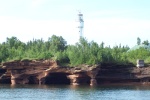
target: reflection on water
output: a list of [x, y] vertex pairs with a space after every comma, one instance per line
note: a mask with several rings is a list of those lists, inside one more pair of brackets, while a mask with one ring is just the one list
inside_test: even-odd
[[140, 85], [135, 85], [137, 86], [131, 85], [104, 85], [92, 87], [90, 86], [81, 86], [63, 85], [0, 85], [0, 100], [40, 100], [38, 99], [45, 100], [85, 100], [149, 100], [150, 96], [150, 86]]

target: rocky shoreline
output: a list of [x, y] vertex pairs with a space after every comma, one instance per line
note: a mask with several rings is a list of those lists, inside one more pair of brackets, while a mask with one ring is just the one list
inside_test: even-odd
[[1, 67], [0, 68], [0, 84], [14, 84], [12, 85], [19, 84], [66, 84], [77, 85], [86, 84], [90, 85], [109, 84], [117, 84], [115, 83], [124, 84], [137, 84], [135, 83], [142, 84], [149, 84], [150, 82], [150, 67], [137, 68], [131, 64], [125, 65], [121, 65], [105, 64], [89, 66], [90, 65], [80, 65], [80, 67], [70, 67], [60, 66], [56, 61], [52, 60], [21, 60], [23, 61], [17, 60], [19, 61], [14, 61], [3, 63]]

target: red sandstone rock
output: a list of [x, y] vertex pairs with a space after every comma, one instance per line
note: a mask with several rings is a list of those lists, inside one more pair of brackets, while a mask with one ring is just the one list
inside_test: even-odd
[[[88, 73], [94, 69], [96, 68], [94, 66], [92, 69], [92, 67], [85, 65], [80, 65], [82, 66], [81, 68], [73, 67], [60, 67], [57, 63], [56, 61], [52, 60], [23, 60], [21, 61], [17, 60], [19, 61], [14, 61], [3, 63], [3, 68], [8, 70], [6, 72], [7, 74], [10, 78], [11, 82], [11, 84], [28, 84], [32, 83], [39, 84], [45, 83], [47, 77], [51, 77], [51, 74], [56, 73], [64, 73], [68, 79], [69, 79], [71, 83], [70, 84], [74, 85], [78, 85], [86, 82], [87, 79], [90, 80], [90, 75], [93, 74], [93, 77], [95, 73], [93, 73], [91, 72], [89, 76]], [[2, 79], [4, 77], [4, 73], [3, 75]]]
[[14, 61], [3, 63], [3, 67], [2, 65], [0, 71], [1, 71], [0, 76], [0, 83], [11, 82], [11, 84], [45, 84], [47, 81], [47, 83], [51, 81], [51, 78], [53, 78], [52, 82], [53, 81], [61, 81], [66, 80], [66, 81], [70, 80], [70, 84], [75, 85], [86, 84], [95, 85], [103, 83], [115, 83], [113, 82], [120, 83], [133, 82], [137, 82], [145, 84], [150, 83], [150, 67], [142, 68], [122, 66], [113, 66], [109, 65], [109, 66], [106, 65], [101, 67], [97, 65], [92, 66], [86, 65], [80, 65], [80, 69], [79, 67], [62, 67], [59, 65], [58, 65], [56, 61], [52, 60], [24, 60], [20, 61]]

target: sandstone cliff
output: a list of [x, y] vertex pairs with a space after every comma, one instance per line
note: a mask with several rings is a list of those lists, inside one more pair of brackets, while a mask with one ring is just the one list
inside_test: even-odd
[[8, 81], [7, 83], [16, 84], [71, 84], [76, 85], [83, 84], [87, 84], [95, 85], [96, 83], [95, 78], [97, 73], [99, 69], [99, 66], [97, 65], [93, 66], [81, 65], [81, 67], [67, 67], [59, 66], [56, 61], [52, 60], [24, 60], [20, 61], [15, 61], [3, 63], [2, 66], [1, 70], [3, 70], [5, 71], [1, 72], [0, 82], [2, 83], [6, 83], [5, 82]]
[[87, 84], [93, 85], [111, 83], [128, 83], [133, 82], [145, 84], [149, 83], [150, 79], [150, 67], [140, 68], [135, 67], [132, 65], [125, 65], [127, 66], [120, 65], [106, 64], [90, 66], [86, 65], [80, 65], [80, 67], [65, 67], [58, 65], [56, 61], [52, 60], [23, 60], [21, 61], [15, 61], [3, 63], [1, 67], [0, 68], [0, 83], [19, 84], [70, 84], [74, 85]]

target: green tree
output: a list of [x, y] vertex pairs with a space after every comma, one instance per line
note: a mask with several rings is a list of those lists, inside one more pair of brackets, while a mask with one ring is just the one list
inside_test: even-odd
[[50, 50], [54, 53], [56, 53], [58, 51], [64, 51], [66, 48], [67, 42], [61, 37], [63, 36], [58, 36], [54, 35], [50, 38], [49, 39], [48, 41], [50, 42]]
[[141, 40], [138, 36], [137, 38], [137, 45], [140, 45], [141, 44]]
[[149, 46], [147, 45], [149, 45], [149, 41], [147, 40], [145, 40], [145, 42], [144, 40], [142, 44]]

